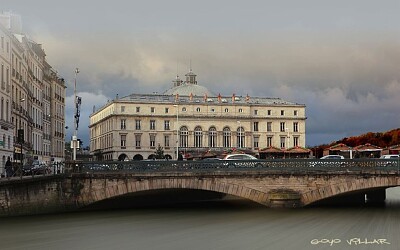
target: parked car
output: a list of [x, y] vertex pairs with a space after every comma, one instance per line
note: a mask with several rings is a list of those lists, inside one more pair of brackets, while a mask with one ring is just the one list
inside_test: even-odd
[[[321, 167], [329, 165], [334, 165], [333, 162], [342, 160], [346, 159], [343, 156], [339, 155], [328, 155], [324, 156], [319, 159], [313, 160], [309, 162], [309, 167]], [[341, 165], [344, 163], [338, 163]]]
[[344, 156], [340, 155], [327, 155], [320, 158], [321, 159], [335, 159], [340, 160], [345, 159]]
[[239, 167], [262, 167], [263, 165], [260, 161], [259, 159], [251, 155], [247, 154], [227, 154], [222, 160], [226, 161], [224, 165], [225, 165], [230, 168]]
[[390, 167], [395, 166], [397, 167], [399, 165], [398, 160], [400, 160], [400, 159], [399, 155], [395, 154], [390, 154], [386, 155], [382, 155], [379, 159], [378, 166], [383, 167]]
[[379, 158], [382, 159], [398, 159], [399, 157], [399, 155], [395, 154], [391, 154], [387, 155], [383, 155]]
[[23, 166], [22, 171], [23, 171], [23, 175], [37, 175], [50, 174], [51, 172], [51, 168], [44, 164], [33, 164], [31, 165], [27, 165]]
[[247, 154], [229, 154], [227, 155], [222, 159], [225, 160], [257, 160], [259, 159], [251, 155]]

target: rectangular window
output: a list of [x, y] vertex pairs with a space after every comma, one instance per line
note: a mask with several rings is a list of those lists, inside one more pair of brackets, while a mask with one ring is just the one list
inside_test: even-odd
[[155, 111], [155, 107], [151, 107], [151, 113], [154, 113]]
[[136, 134], [135, 137], [135, 144], [136, 148], [140, 148], [141, 146], [141, 135], [140, 134]]
[[267, 132], [272, 132], [272, 122], [267, 122]]
[[280, 146], [281, 148], [285, 148], [285, 143], [286, 137], [280, 137]]
[[272, 110], [268, 110], [267, 113], [269, 116], [270, 116], [272, 112], [270, 111]]
[[150, 120], [150, 130], [155, 130], [156, 125], [154, 124], [156, 124], [155, 120]]
[[121, 113], [125, 112], [125, 106], [121, 106]]
[[259, 131], [259, 122], [254, 122], [253, 125], [253, 130], [255, 131]]
[[156, 135], [152, 134], [150, 134], [150, 148], [155, 148], [155, 139]]
[[258, 115], [258, 110], [254, 110], [254, 115]]
[[281, 132], [285, 132], [285, 122], [281, 122], [280, 125], [280, 130]]
[[170, 136], [168, 135], [164, 135], [164, 146], [165, 148], [169, 148], [170, 146]]
[[273, 137], [269, 136], [267, 138], [267, 147], [272, 147], [272, 138]]
[[137, 130], [141, 130], [141, 120], [135, 120], [135, 129]]
[[259, 146], [259, 137], [257, 136], [258, 137], [254, 137], [253, 140], [253, 144], [254, 148], [258, 148]]
[[120, 123], [121, 127], [121, 130], [125, 130], [126, 128], [126, 120], [125, 119], [121, 119], [121, 125]]
[[126, 135], [121, 135], [121, 143], [120, 141], [121, 148], [126, 148]]
[[281, 110], [281, 116], [284, 116], [284, 110]]
[[140, 107], [136, 107], [136, 112], [139, 113], [140, 111]]
[[169, 108], [165, 108], [165, 113], [169, 113]]
[[164, 123], [164, 130], [170, 130], [170, 121], [169, 120], [165, 120]]
[[298, 122], [294, 122], [293, 125], [293, 132], [299, 132], [298, 129]]
[[293, 137], [293, 146], [295, 147], [299, 146], [299, 137]]
[[294, 116], [298, 116], [298, 111], [296, 110], [294, 110]]

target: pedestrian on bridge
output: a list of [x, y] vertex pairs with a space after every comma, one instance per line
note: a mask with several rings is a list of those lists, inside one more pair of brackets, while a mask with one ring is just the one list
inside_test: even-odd
[[8, 158], [5, 165], [6, 175], [6, 177], [12, 177], [13, 175], [12, 162], [11, 164], [10, 157], [8, 157]]
[[183, 156], [182, 152], [179, 152], [178, 155], [178, 161], [182, 161], [183, 160]]

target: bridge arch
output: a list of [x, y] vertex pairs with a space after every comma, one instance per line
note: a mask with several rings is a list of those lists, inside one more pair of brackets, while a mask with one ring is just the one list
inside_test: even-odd
[[302, 192], [301, 201], [304, 206], [329, 198], [345, 194], [349, 194], [353, 192], [361, 191], [365, 191], [372, 190], [378, 188], [388, 188], [398, 186], [400, 184], [396, 182], [390, 183], [391, 181], [387, 178], [377, 177], [375, 178], [371, 178], [363, 179], [365, 178], [355, 179], [349, 179], [345, 181], [339, 183], [335, 183], [317, 188], [306, 192]]
[[131, 193], [163, 189], [190, 189], [210, 191], [227, 194], [250, 200], [263, 205], [267, 205], [267, 194], [261, 191], [250, 188], [245, 186], [222, 182], [217, 182], [211, 179], [206, 179], [181, 178], [177, 179], [147, 179], [109, 180], [105, 183], [104, 179], [91, 180], [91, 188], [82, 190], [81, 194], [77, 198], [77, 207], [84, 207], [94, 203], [100, 201]]

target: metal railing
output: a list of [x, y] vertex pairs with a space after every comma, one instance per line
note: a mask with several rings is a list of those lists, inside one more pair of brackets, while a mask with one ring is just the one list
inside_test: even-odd
[[65, 173], [65, 163], [63, 162], [59, 162], [55, 163], [50, 164], [52, 165], [47, 165], [36, 168], [26, 165], [21, 168], [21, 165], [18, 163], [14, 163], [10, 170], [9, 168], [8, 170], [4, 167], [0, 167], [0, 174], [1, 172], [0, 178], [1, 176], [0, 181], [8, 179], [9, 180], [17, 180], [22, 179], [33, 178], [41, 176], [51, 176], [63, 174]]
[[245, 161], [241, 160], [214, 160], [208, 159], [199, 161], [179, 161], [155, 160], [131, 161], [73, 162], [67, 163], [66, 170], [69, 173], [111, 173], [115, 174], [120, 173], [146, 173], [169, 172], [220, 172], [243, 171], [255, 171], [276, 174], [371, 174], [399, 174], [400, 161], [396, 159], [366, 159], [332, 160], [308, 159], [282, 159], [260, 160]]

